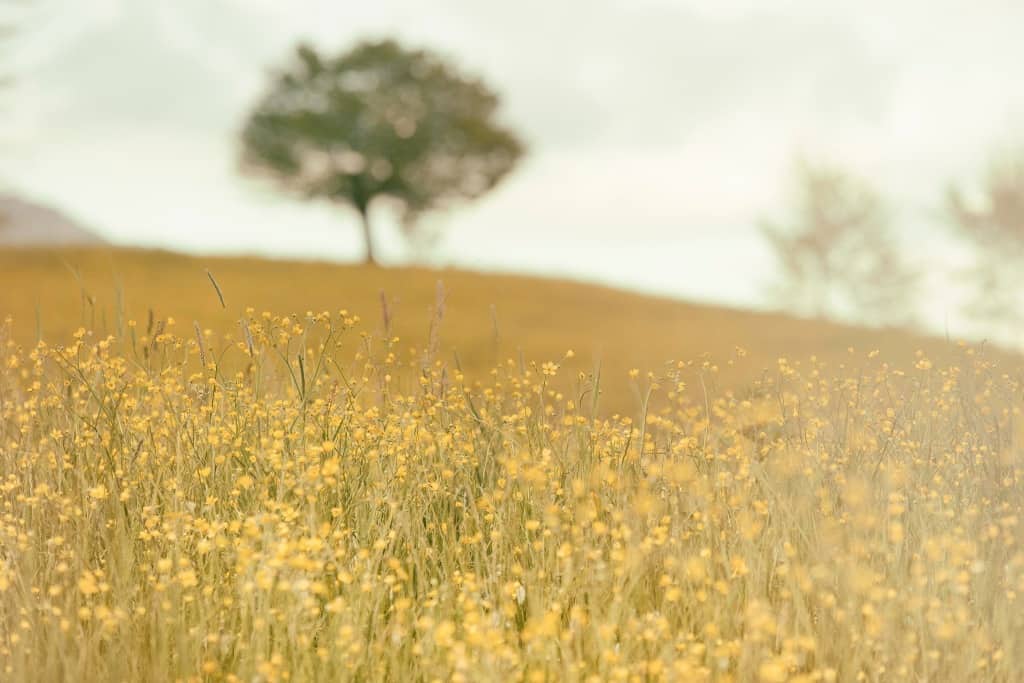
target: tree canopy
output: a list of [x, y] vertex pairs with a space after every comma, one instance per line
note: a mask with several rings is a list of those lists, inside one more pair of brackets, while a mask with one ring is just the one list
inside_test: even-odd
[[463, 74], [437, 55], [425, 50], [407, 49], [392, 40], [361, 43], [339, 56], [327, 57], [308, 45], [299, 45], [291, 63], [274, 77], [272, 85], [247, 120], [242, 131], [242, 170], [271, 178], [283, 189], [307, 198], [323, 198], [352, 207], [362, 219], [368, 263], [375, 258], [368, 208], [375, 199], [387, 196], [398, 210], [404, 228], [414, 231], [419, 214], [481, 197], [507, 175], [525, 151], [516, 135], [496, 121], [500, 98], [480, 80]]

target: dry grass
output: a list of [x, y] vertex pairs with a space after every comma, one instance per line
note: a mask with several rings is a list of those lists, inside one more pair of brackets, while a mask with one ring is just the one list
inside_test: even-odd
[[[128, 293], [154, 259], [144, 293], [181, 319], [106, 321], [123, 335], [73, 330], [63, 344], [19, 345], [26, 330], [8, 325], [0, 335], [0, 661], [5, 681], [228, 680], [1024, 681], [1024, 572], [1021, 426], [1022, 386], [1015, 364], [1000, 368], [971, 349], [938, 347], [949, 359], [920, 354], [902, 370], [881, 354], [841, 351], [842, 365], [779, 360], [735, 391], [719, 378], [752, 362], [723, 351], [721, 369], [705, 359], [656, 364], [651, 353], [674, 357], [657, 316], [685, 353], [716, 312], [561, 283], [545, 285], [543, 303], [496, 298], [501, 286], [542, 289], [532, 281], [444, 274], [451, 293], [441, 334], [417, 308], [433, 299], [434, 272], [389, 273], [405, 283], [394, 327], [407, 324], [418, 349], [357, 321], [346, 295], [329, 292], [346, 279], [374, 292], [385, 272], [267, 263], [245, 292], [304, 311], [284, 317], [238, 307], [226, 313], [196, 261], [155, 254], [117, 254]], [[563, 325], [593, 323], [603, 313], [566, 312], [537, 340], [528, 336], [530, 315], [585, 294], [620, 305], [618, 339], [605, 341], [605, 380], [574, 367]], [[533, 357], [502, 358], [476, 382], [458, 370], [444, 348], [482, 322], [476, 346], [488, 350], [487, 304], [495, 300], [518, 313], [502, 345], [524, 344]], [[230, 309], [245, 282], [241, 261], [209, 261]], [[15, 259], [24, 282], [41, 282], [49, 256]], [[623, 418], [601, 408], [608, 398], [633, 406]], [[729, 333], [765, 319], [733, 315]], [[650, 373], [607, 370], [613, 364], [650, 366]], [[364, 292], [374, 316], [381, 305]], [[460, 282], [477, 284], [460, 297]]]
[[[472, 378], [483, 378], [495, 364], [520, 355], [537, 361], [557, 360], [571, 347], [578, 355], [571, 368], [590, 372], [599, 361], [607, 379], [606, 407], [634, 411], [638, 401], [623, 378], [630, 369], [655, 370], [668, 358], [699, 359], [708, 355], [723, 362], [711, 381], [721, 387], [743, 387], [783, 356], [803, 360], [813, 357], [832, 366], [847, 363], [849, 346], [861, 351], [881, 350], [891, 362], [911, 367], [918, 349], [940, 362], [954, 356], [947, 343], [895, 331], [879, 331], [684, 303], [565, 281], [423, 269], [385, 269], [238, 258], [198, 258], [162, 252], [124, 250], [0, 251], [0, 316], [13, 315], [15, 338], [22, 344], [33, 344], [39, 336], [52, 342], [66, 341], [79, 325], [116, 334], [128, 317], [145, 323], [151, 311], [157, 321], [172, 316], [183, 329], [196, 321], [206, 329], [235, 330], [245, 306], [291, 314], [345, 308], [360, 313], [369, 332], [383, 332], [382, 290], [388, 302], [391, 332], [409, 346], [427, 346], [436, 303], [436, 283], [442, 280], [446, 291], [445, 315], [437, 339], [443, 358], [453, 362], [455, 352], [464, 371]], [[222, 307], [205, 271], [212, 272], [223, 291], [226, 307]], [[727, 363], [737, 345], [748, 351], [744, 360]]]

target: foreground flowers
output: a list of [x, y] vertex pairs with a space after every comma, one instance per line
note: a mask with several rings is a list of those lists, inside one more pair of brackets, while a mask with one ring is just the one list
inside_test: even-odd
[[69, 348], [2, 349], [0, 379], [0, 665], [6, 680], [664, 680], [693, 681], [1024, 680], [1024, 549], [1022, 545], [1020, 383], [966, 350], [952, 368], [920, 358], [905, 374], [863, 354], [841, 370], [783, 360], [747, 391], [712, 395], [709, 363], [675, 364], [635, 377], [639, 407], [633, 418], [602, 414], [595, 374], [572, 375], [569, 355], [534, 366], [511, 360], [478, 384], [426, 352], [358, 332], [358, 319], [348, 313], [277, 317], [250, 311], [238, 329], [222, 336], [196, 326], [176, 336], [174, 324], [130, 325], [126, 339], [98, 339], [83, 330]]

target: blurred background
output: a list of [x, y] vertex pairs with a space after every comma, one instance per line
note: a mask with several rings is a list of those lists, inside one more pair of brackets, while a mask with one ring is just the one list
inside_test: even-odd
[[3, 26], [0, 155], [4, 222], [0, 240], [81, 241], [76, 225], [111, 245], [164, 248], [183, 252], [360, 261], [364, 255], [358, 215], [322, 200], [306, 201], [239, 171], [240, 132], [279, 68], [291, 60], [301, 40], [325, 54], [339, 54], [366, 39], [390, 39], [435, 53], [483, 81], [501, 98], [497, 118], [522, 140], [525, 152], [512, 172], [479, 200], [422, 214], [412, 240], [387, 205], [372, 207], [378, 258], [385, 265], [419, 264], [566, 277], [701, 302], [874, 325], [910, 325], [934, 333], [1019, 343], [1024, 242], [1024, 174], [1018, 153], [1024, 104], [1023, 4], [1009, 0], [862, 2], [702, 0], [621, 0], [499, 3], [468, 0], [381, 0], [363, 3], [332, 0], [0, 0]]

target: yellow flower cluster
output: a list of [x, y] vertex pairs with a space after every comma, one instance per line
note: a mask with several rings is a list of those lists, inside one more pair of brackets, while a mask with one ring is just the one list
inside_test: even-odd
[[872, 353], [841, 370], [784, 359], [743, 392], [715, 392], [710, 362], [671, 364], [655, 373], [630, 372], [638, 398], [635, 416], [602, 413], [599, 374], [566, 376], [559, 365], [573, 355], [532, 366], [516, 358], [494, 369], [486, 383], [472, 383], [433, 355], [362, 331], [349, 312], [279, 316], [248, 310], [237, 329], [223, 335], [196, 325], [178, 337], [171, 321], [128, 325], [125, 338], [99, 338], [82, 329], [69, 346], [22, 349], [0, 340], [0, 676], [3, 680], [294, 681], [1024, 681], [1024, 504], [1020, 383], [969, 351], [948, 368], [921, 357], [909, 373], [896, 372]]

